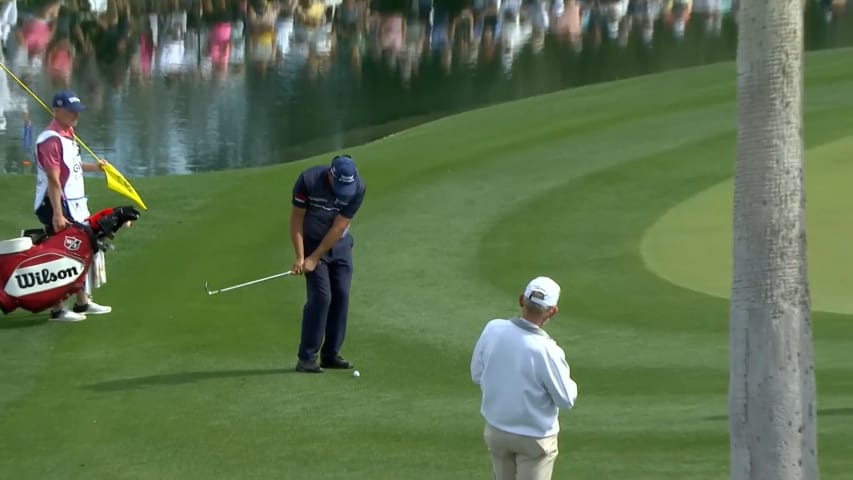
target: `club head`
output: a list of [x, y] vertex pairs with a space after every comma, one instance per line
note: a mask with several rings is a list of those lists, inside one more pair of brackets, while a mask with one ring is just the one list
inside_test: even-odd
[[212, 295], [212, 293], [210, 289], [209, 290], [208, 282], [205, 282], [204, 285], [205, 290], [208, 295]]
[[97, 220], [100, 235], [106, 238], [114, 239], [117, 232], [122, 228], [127, 228], [131, 226], [133, 222], [139, 219], [140, 215], [138, 210], [131, 206], [126, 206], [122, 207], [117, 207], [113, 208], [111, 213], [102, 217]]

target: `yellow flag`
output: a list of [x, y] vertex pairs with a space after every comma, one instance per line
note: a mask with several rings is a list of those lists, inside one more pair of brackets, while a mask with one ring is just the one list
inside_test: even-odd
[[147, 208], [142, 200], [128, 180], [110, 163], [106, 163], [104, 166], [104, 170], [106, 178], [107, 186], [110, 189], [132, 200], [145, 210], [147, 210]]

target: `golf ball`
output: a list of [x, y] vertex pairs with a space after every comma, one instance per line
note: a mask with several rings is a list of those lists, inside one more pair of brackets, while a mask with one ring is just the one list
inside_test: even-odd
[[356, 371], [353, 371], [352, 376], [357, 378], [358, 377], [360, 376], [360, 372], [358, 370], [354, 370]]

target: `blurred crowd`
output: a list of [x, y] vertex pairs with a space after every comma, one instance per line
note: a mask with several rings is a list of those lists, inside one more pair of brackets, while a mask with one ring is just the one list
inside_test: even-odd
[[[119, 157], [131, 159], [171, 158], [185, 162], [242, 163], [284, 155], [303, 157], [311, 149], [337, 148], [346, 133], [348, 141], [362, 141], [384, 130], [394, 131], [422, 117], [520, 97], [684, 65], [732, 57], [737, 0], [0, 0], [0, 60], [44, 99], [60, 88], [70, 87], [83, 96], [93, 115], [101, 115], [85, 125], [101, 137], [101, 149], [123, 149]], [[6, 73], [0, 75], [0, 171], [19, 171], [22, 152], [29, 152], [33, 123], [42, 124], [41, 111], [31, 112], [33, 101]], [[806, 0], [810, 30], [839, 36], [831, 42], [850, 44], [849, 20], [841, 17], [853, 0]], [[270, 144], [261, 146], [247, 130], [275, 131]], [[183, 172], [184, 164], [168, 168]]]
[[[689, 26], [719, 35], [723, 17], [736, 8], [736, 0], [49, 0], [45, 1], [3, 0], [0, 24], [4, 62], [21, 73], [46, 72], [54, 87], [68, 86], [75, 70], [107, 70], [118, 82], [129, 74], [145, 80], [157, 74], [171, 79], [200, 71], [226, 72], [251, 66], [262, 72], [287, 60], [306, 66], [311, 75], [323, 75], [336, 55], [351, 61], [357, 69], [365, 55], [383, 62], [406, 78], [416, 73], [423, 57], [433, 54], [449, 71], [455, 59], [475, 63], [479, 57], [501, 60], [508, 67], [522, 46], [531, 45], [534, 51], [541, 49], [546, 35], [552, 35], [580, 52], [588, 42], [612, 41], [624, 46], [635, 40], [650, 46], [660, 32], [682, 38]], [[843, 10], [849, 0], [809, 0], [826, 11], [829, 19]]]

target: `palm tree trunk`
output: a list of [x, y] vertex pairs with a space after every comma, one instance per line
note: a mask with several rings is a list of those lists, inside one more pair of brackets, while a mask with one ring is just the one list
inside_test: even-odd
[[816, 429], [816, 392], [813, 363], [811, 311], [807, 272], [802, 117], [803, 73], [803, 0], [748, 0], [740, 2], [737, 59], [738, 96], [737, 105], [738, 133], [736, 155], [734, 204], [733, 267], [730, 319], [730, 382], [729, 391], [731, 480], [819, 480]]

